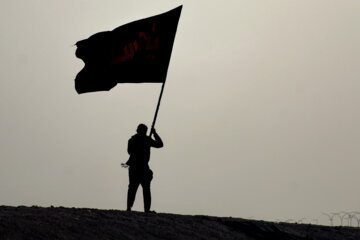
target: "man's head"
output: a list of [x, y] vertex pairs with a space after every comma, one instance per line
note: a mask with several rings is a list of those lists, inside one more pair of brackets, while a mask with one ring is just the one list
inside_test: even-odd
[[146, 135], [148, 127], [147, 129], [147, 126], [144, 124], [139, 124], [137, 128], [137, 133], [141, 135]]

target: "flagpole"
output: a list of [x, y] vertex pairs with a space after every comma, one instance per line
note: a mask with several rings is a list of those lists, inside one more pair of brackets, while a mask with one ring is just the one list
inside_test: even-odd
[[160, 94], [157, 105], [154, 117], [150, 131], [150, 138], [152, 135], [152, 129], [154, 128], [156, 121], [160, 105], [163, 93], [166, 80], [166, 78], [164, 82], [163, 82]]

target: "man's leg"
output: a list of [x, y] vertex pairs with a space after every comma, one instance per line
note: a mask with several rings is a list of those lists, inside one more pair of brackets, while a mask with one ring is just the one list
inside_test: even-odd
[[141, 183], [143, 189], [144, 207], [144, 211], [146, 212], [150, 212], [151, 202], [151, 194], [150, 187], [151, 181], [153, 177], [153, 173], [150, 169], [145, 175], [145, 177]]
[[134, 203], [136, 195], [137, 190], [140, 183], [139, 181], [138, 174], [133, 170], [129, 169], [129, 182], [127, 200], [127, 211], [131, 211], [131, 209]]
[[143, 191], [144, 205], [144, 210], [145, 212], [149, 212], [150, 211], [151, 203], [151, 195], [150, 186], [150, 182], [142, 184]]

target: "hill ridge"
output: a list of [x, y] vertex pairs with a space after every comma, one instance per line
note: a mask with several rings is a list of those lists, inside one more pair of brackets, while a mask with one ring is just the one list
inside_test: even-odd
[[360, 229], [352, 227], [334, 227], [306, 224], [279, 223], [228, 217], [220, 217], [201, 215], [184, 215], [165, 213], [157, 213], [129, 212], [118, 210], [106, 210], [86, 208], [42, 207], [34, 206], [30, 207], [22, 206], [15, 207], [7, 206], [0, 206], [0, 240], [5, 239], [15, 240], [20, 239], [65, 239], [69, 240], [74, 239], [122, 239], [126, 240], [134, 239], [138, 240], [147, 239], [151, 240], [166, 239], [172, 240], [181, 239], [191, 240], [206, 239], [223, 239], [260, 240], [270, 239], [285, 240], [303, 240], [307, 239], [320, 240], [338, 240], [342, 239], [353, 240], [360, 239]]

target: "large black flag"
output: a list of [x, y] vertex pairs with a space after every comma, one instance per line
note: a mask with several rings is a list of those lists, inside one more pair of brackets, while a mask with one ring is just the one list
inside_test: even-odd
[[83, 69], [77, 74], [75, 81], [75, 89], [79, 94], [88, 92], [99, 91], [107, 91], [114, 87], [117, 83], [141, 83], [145, 82], [154, 83], [160, 83], [165, 81], [173, 44], [182, 7], [181, 5], [171, 11], [158, 15], [126, 24], [111, 31], [97, 33], [84, 40], [78, 41], [77, 44], [76, 56], [84, 61], [85, 65]]

